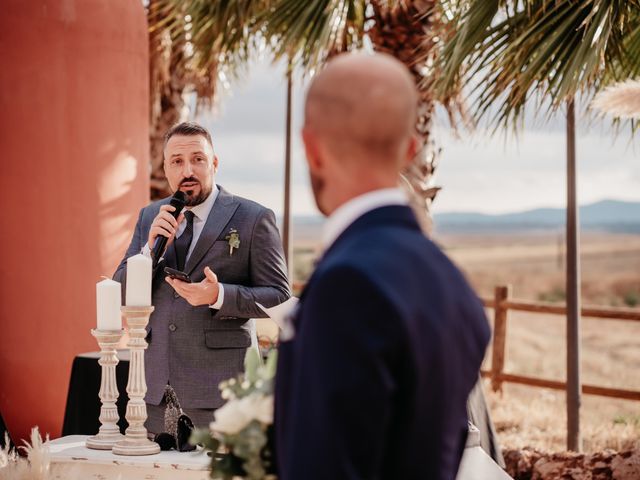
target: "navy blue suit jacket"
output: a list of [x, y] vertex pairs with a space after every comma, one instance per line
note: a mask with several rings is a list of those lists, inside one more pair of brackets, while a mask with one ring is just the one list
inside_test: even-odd
[[295, 337], [281, 343], [276, 384], [275, 447], [280, 480], [375, 479], [455, 479], [467, 435], [466, 399], [476, 381], [490, 333], [483, 307], [459, 271], [437, 247], [423, 235], [410, 207], [385, 206], [366, 213], [349, 226], [326, 252], [304, 290], [294, 321]]

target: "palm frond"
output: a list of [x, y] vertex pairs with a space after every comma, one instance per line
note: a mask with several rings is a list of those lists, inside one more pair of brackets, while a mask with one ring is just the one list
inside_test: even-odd
[[307, 71], [317, 69], [332, 55], [362, 46], [365, 20], [365, 10], [367, 3], [363, 0], [309, 0], [304, 2], [297, 0], [275, 0], [270, 9], [262, 14], [257, 21], [263, 21], [264, 27], [263, 33], [273, 48], [276, 60], [282, 58], [291, 59], [294, 65], [300, 65]]
[[240, 0], [219, 2], [207, 0], [152, 0], [149, 7], [150, 36], [164, 36], [165, 42], [171, 44], [177, 57], [189, 84], [195, 91], [200, 102], [210, 103], [215, 96], [219, 72], [223, 71], [228, 74], [234, 75], [246, 65], [255, 42], [254, 32], [258, 13], [268, 7], [268, 0]]
[[619, 79], [637, 75], [640, 67], [640, 0], [522, 0], [513, 2], [493, 0], [474, 0], [470, 2], [452, 2], [458, 32], [444, 49], [440, 67], [443, 74], [436, 82], [436, 94], [442, 99], [454, 86], [459, 89], [459, 83], [475, 83], [470, 88], [472, 95], [472, 110], [477, 121], [486, 115], [494, 126], [517, 126], [524, 115], [525, 107], [535, 92], [550, 101], [544, 104], [548, 114], [557, 111], [568, 99], [580, 94], [588, 98], [605, 86]]

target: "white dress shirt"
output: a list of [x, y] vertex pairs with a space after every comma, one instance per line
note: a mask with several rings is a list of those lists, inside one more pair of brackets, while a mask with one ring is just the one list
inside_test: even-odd
[[[185, 261], [185, 265], [188, 260], [201, 234], [207, 219], [219, 194], [219, 190], [214, 183], [212, 191], [205, 201], [198, 205], [191, 207], [186, 207], [182, 210], [189, 210], [194, 214], [193, 225], [193, 236]], [[219, 283], [219, 292], [217, 301], [209, 307], [215, 309], [220, 309], [223, 304], [224, 298], [224, 288], [222, 283]], [[176, 234], [176, 238], [180, 237], [186, 228], [187, 221], [184, 221], [179, 224]], [[147, 242], [143, 248], [142, 254], [150, 257], [150, 248]]]
[[390, 188], [372, 191], [356, 197], [343, 204], [332, 213], [327, 219], [322, 232], [322, 247], [324, 252], [331, 246], [344, 230], [346, 230], [353, 222], [366, 213], [380, 207], [394, 205], [408, 205], [409, 201], [405, 192], [399, 188]]

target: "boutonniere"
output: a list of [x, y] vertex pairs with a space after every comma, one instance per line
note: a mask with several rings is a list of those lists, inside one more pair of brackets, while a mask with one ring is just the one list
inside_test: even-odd
[[240, 239], [238, 231], [233, 228], [229, 230], [229, 235], [226, 236], [225, 239], [228, 240], [229, 250], [229, 254], [232, 255], [234, 249], [238, 249], [240, 246]]

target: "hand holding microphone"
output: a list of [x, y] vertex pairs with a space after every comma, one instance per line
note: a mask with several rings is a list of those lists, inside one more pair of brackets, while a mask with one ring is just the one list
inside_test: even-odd
[[151, 225], [148, 240], [148, 244], [151, 250], [151, 255], [154, 269], [164, 253], [168, 244], [174, 239], [180, 222], [184, 217], [180, 214], [185, 205], [186, 195], [178, 189], [174, 194], [169, 204], [161, 206], [160, 210]]

